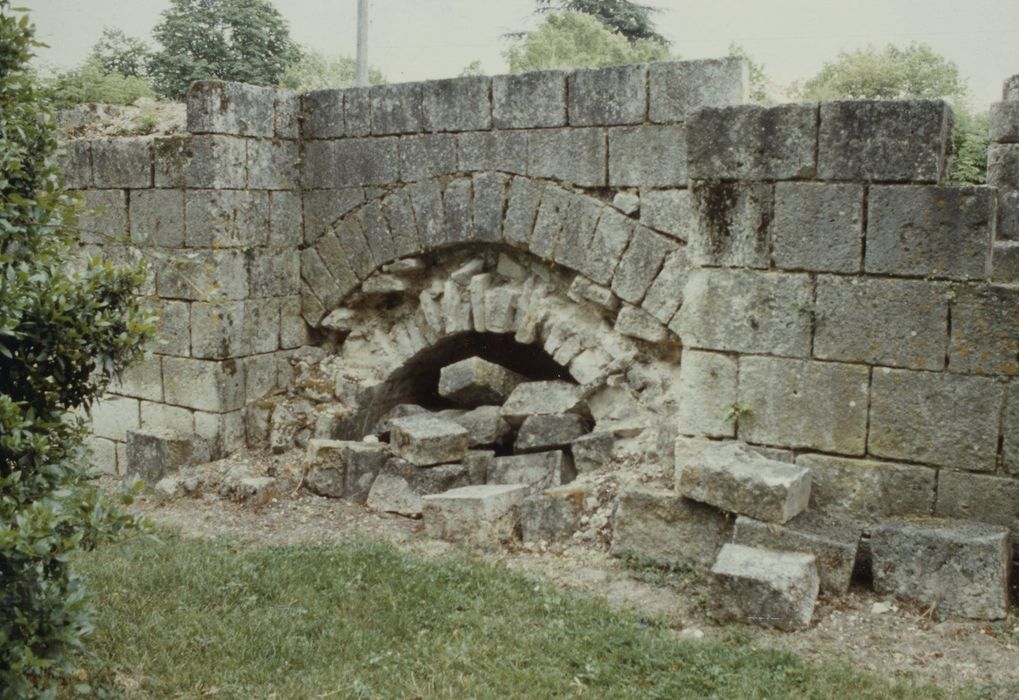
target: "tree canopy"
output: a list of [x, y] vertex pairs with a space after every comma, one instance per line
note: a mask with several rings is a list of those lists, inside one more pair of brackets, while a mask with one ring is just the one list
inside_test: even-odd
[[633, 2], [629, 0], [537, 0], [539, 12], [547, 12], [553, 10], [566, 10], [589, 15], [597, 19], [610, 30], [622, 35], [630, 42], [651, 41], [667, 47], [670, 43], [667, 39], [656, 31], [652, 15], [659, 11], [657, 8]]
[[[290, 89], [304, 91], [350, 87], [356, 84], [356, 60], [346, 56], [332, 56], [316, 50], [303, 49], [299, 60], [288, 67], [281, 77], [280, 84]], [[387, 81], [379, 69], [369, 66], [369, 84], [381, 84]]]
[[109, 73], [116, 73], [128, 77], [142, 77], [146, 75], [147, 66], [151, 53], [146, 43], [139, 39], [129, 36], [121, 29], [110, 27], [105, 27], [100, 38], [93, 47], [90, 56], [103, 70]]

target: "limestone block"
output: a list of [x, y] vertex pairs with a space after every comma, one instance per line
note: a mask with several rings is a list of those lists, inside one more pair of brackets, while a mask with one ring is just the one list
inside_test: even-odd
[[285, 140], [259, 140], [249, 141], [247, 157], [248, 179], [248, 187], [269, 190], [289, 190], [296, 189], [298, 185], [301, 160], [297, 142]]
[[[367, 278], [378, 267], [373, 252], [367, 240], [367, 235], [362, 224], [362, 217], [355, 214], [342, 220], [337, 226], [334, 233], [322, 236], [316, 246], [324, 262], [341, 285], [346, 276], [344, 270], [339, 269], [343, 260], [360, 281]], [[377, 247], [384, 245], [384, 239], [381, 235], [375, 242]]]
[[218, 459], [235, 452], [245, 447], [245, 434], [244, 411], [238, 410], [226, 413], [207, 413], [200, 411], [194, 411], [195, 427], [195, 432], [197, 436], [203, 439], [210, 450], [213, 458]]
[[522, 502], [520, 510], [521, 537], [524, 542], [550, 541], [569, 536], [578, 528], [584, 508], [585, 490], [570, 485], [552, 488], [542, 493], [529, 496]]
[[192, 84], [186, 97], [187, 109], [187, 131], [195, 134], [212, 133], [270, 137], [274, 136], [274, 111], [275, 89], [236, 82], [227, 82], [216, 80], [200, 80]]
[[424, 131], [424, 116], [422, 104], [422, 83], [404, 83], [372, 86], [370, 90], [370, 108], [371, 133], [375, 135], [414, 133]]
[[875, 456], [934, 464], [940, 466], [973, 471], [992, 471], [995, 467], [998, 437], [999, 412], [1004, 388], [991, 378], [876, 368], [873, 373], [872, 385], [869, 452]]
[[616, 556], [635, 555], [646, 560], [704, 571], [710, 568], [723, 544], [730, 539], [732, 528], [732, 519], [724, 513], [714, 508], [679, 496], [669, 491], [640, 488], [621, 490], [613, 522], [611, 552]]
[[816, 104], [786, 104], [770, 108], [757, 105], [746, 105], [704, 108], [691, 115], [687, 124], [688, 136], [689, 173], [691, 178], [707, 180], [783, 180], [812, 178], [815, 173], [818, 109]]
[[279, 300], [267, 299], [256, 301], [228, 302], [211, 304], [202, 302], [192, 304], [191, 319], [192, 355], [197, 358], [208, 359], [223, 359], [278, 350], [279, 334]]
[[567, 122], [566, 88], [567, 84], [567, 72], [558, 70], [552, 70], [494, 76], [492, 80], [492, 125], [498, 129], [516, 129], [541, 128], [565, 126]]
[[[82, 193], [83, 204], [85, 208], [78, 223], [81, 243], [107, 245], [113, 243], [123, 242], [128, 234], [128, 210], [126, 194], [123, 190], [89, 190]], [[181, 193], [176, 193], [177, 197], [181, 197]]]
[[720, 446], [712, 445], [688, 455], [676, 464], [677, 476], [676, 481], [679, 494], [688, 498], [706, 503], [730, 512], [746, 515], [769, 522], [784, 523], [801, 513], [808, 505], [810, 490], [810, 471], [806, 468], [769, 459], [738, 443], [727, 443]]
[[523, 381], [524, 377], [501, 366], [478, 357], [472, 357], [441, 368], [438, 391], [440, 395], [458, 404], [469, 407], [504, 402], [516, 386]]
[[453, 489], [442, 494], [422, 497], [425, 529], [428, 536], [474, 544], [494, 544], [513, 539], [519, 523], [519, 511], [521, 503], [528, 494], [528, 488], [523, 485], [478, 485]]
[[647, 113], [647, 81], [648, 69], [646, 65], [625, 65], [600, 68], [575, 70], [568, 78], [569, 120], [572, 126], [635, 124], [645, 121]]
[[522, 175], [527, 171], [528, 131], [486, 131], [459, 133], [455, 135], [458, 167], [459, 171], [499, 171]]
[[415, 254], [421, 252], [422, 248], [414, 215], [412, 202], [406, 189], [402, 189], [393, 193], [382, 200], [382, 211], [389, 224], [393, 246], [397, 255], [402, 256]]
[[544, 260], [551, 260], [554, 256], [557, 240], [570, 214], [572, 197], [568, 191], [552, 184], [548, 184], [544, 188], [531, 237], [527, 243], [531, 253]]
[[193, 436], [185, 436], [173, 431], [158, 430], [131, 430], [127, 432], [126, 461], [124, 472], [127, 475], [137, 475], [149, 485], [153, 485], [169, 473], [176, 471], [183, 467], [208, 461], [209, 455], [208, 446], [200, 439]]
[[[267, 192], [258, 192], [231, 190], [189, 190], [184, 196], [184, 226], [186, 230], [186, 242], [189, 247], [210, 247], [215, 248], [265, 245], [269, 235], [269, 201]], [[169, 225], [180, 225], [180, 220], [174, 221], [170, 218], [175, 212], [180, 217], [180, 209], [170, 209], [163, 217]], [[171, 199], [169, 203], [178, 205], [178, 198]], [[161, 191], [152, 191], [153, 195]]]
[[606, 185], [607, 148], [605, 130], [600, 128], [567, 128], [563, 129], [542, 129], [528, 132], [528, 157], [527, 174], [533, 177], [549, 178], [584, 187], [598, 187]]
[[94, 404], [90, 411], [92, 423], [92, 431], [96, 436], [119, 441], [124, 441], [128, 430], [139, 428], [140, 424], [139, 401], [131, 398], [117, 397], [108, 397]]
[[1019, 242], [1013, 241], [1000, 241], [993, 244], [992, 249], [991, 278], [993, 282], [1002, 283], [1010, 283], [1019, 282]]
[[216, 299], [245, 299], [248, 295], [248, 278], [244, 254], [234, 250], [212, 250], [205, 249], [176, 252], [153, 261], [156, 272], [156, 287], [159, 297], [201, 300]]
[[669, 326], [682, 340], [686, 347], [753, 353], [761, 352], [805, 357], [809, 355], [811, 317], [802, 310], [811, 308], [812, 300], [810, 280], [807, 274], [761, 272], [729, 269], [695, 270], [690, 272], [683, 294], [683, 304]]
[[719, 621], [749, 623], [791, 631], [808, 628], [811, 620], [819, 589], [819, 581], [814, 554], [779, 552], [733, 544], [727, 544], [722, 547], [717, 560], [711, 569], [709, 596], [712, 617]]
[[390, 458], [375, 479], [367, 499], [367, 505], [376, 510], [396, 513], [411, 517], [420, 517], [423, 507], [422, 496], [442, 493], [454, 488], [468, 486], [468, 475], [466, 467], [462, 464], [448, 464], [430, 468], [422, 468], [397, 458]]
[[669, 187], [684, 186], [687, 181], [687, 143], [686, 130], [682, 125], [672, 126], [649, 125], [641, 126], [609, 128], [608, 133], [609, 185], [614, 187], [629, 186], [652, 187]]
[[441, 185], [435, 180], [425, 180], [410, 185], [406, 188], [410, 195], [422, 249], [429, 250], [437, 248], [445, 244], [446, 240], [445, 223]]
[[1019, 290], [1003, 286], [988, 286], [984, 287], [962, 287], [957, 289], [952, 309], [952, 324], [949, 354], [949, 366], [952, 371], [982, 374], [1019, 375]]
[[404, 136], [399, 139], [400, 163], [400, 180], [408, 182], [457, 172], [456, 138], [449, 134], [439, 134], [437, 135], [424, 135]]
[[96, 139], [91, 142], [93, 177], [94, 188], [102, 189], [127, 188], [147, 188], [153, 185], [151, 139], [118, 137], [109, 139]]
[[853, 184], [780, 182], [775, 185], [774, 218], [770, 227], [772, 240], [772, 256], [775, 266], [784, 269], [839, 272], [858, 272], [862, 263], [863, 186]]
[[346, 465], [343, 449], [347, 443], [335, 440], [319, 439], [311, 439], [308, 445], [308, 467], [303, 483], [316, 495], [332, 498], [340, 498], [344, 496]]
[[479, 173], [474, 175], [472, 179], [473, 197], [473, 218], [474, 240], [479, 242], [502, 243], [502, 222], [509, 180], [508, 176], [501, 173]]
[[466, 131], [491, 129], [492, 119], [490, 95], [492, 79], [486, 76], [468, 76], [457, 78], [429, 81], [422, 84], [422, 103], [425, 131]]
[[771, 226], [773, 215], [773, 188], [772, 184], [755, 182], [741, 183], [714, 181], [696, 183], [692, 189], [693, 204], [697, 213], [697, 223], [690, 238], [688, 253], [693, 264], [714, 266], [766, 268], [770, 266]]
[[361, 138], [330, 141], [310, 141], [305, 144], [302, 179], [303, 187], [315, 189], [389, 184], [399, 179], [398, 137], [384, 138]]
[[[556, 238], [552, 257], [560, 266], [575, 270], [583, 270], [586, 265], [587, 257], [598, 221], [605, 207], [603, 203], [593, 197], [572, 193], [568, 196], [567, 207], [560, 219], [560, 229]], [[540, 212], [534, 238], [536, 237], [541, 217]]]
[[520, 291], [509, 287], [494, 287], [485, 292], [485, 321], [488, 332], [495, 333], [506, 333], [515, 331], [515, 322]]
[[650, 286], [640, 307], [663, 324], [668, 324], [672, 320], [683, 301], [683, 291], [686, 284], [690, 268], [690, 264], [685, 246], [672, 251], [666, 257], [661, 270]]
[[[147, 347], [153, 352], [181, 356], [190, 356], [190, 326], [189, 303], [170, 300], [162, 300], [157, 298], [148, 303], [148, 308], [157, 315], [157, 328], [155, 336]], [[153, 368], [156, 382], [159, 383], [160, 371], [156, 357], [156, 366]]]
[[171, 406], [165, 404], [146, 401], [140, 401], [140, 427], [144, 429], [166, 429], [182, 435], [189, 435], [194, 434], [194, 415], [192, 411], [183, 408]]
[[587, 427], [584, 420], [580, 415], [573, 413], [561, 414], [533, 415], [527, 417], [520, 426], [514, 446], [514, 451], [518, 453], [537, 452], [549, 450], [566, 448], [575, 440], [587, 432]]
[[453, 244], [470, 242], [474, 241], [472, 201], [472, 183], [470, 178], [460, 178], [451, 181], [446, 185], [443, 196], [443, 202], [447, 242]]
[[275, 137], [297, 139], [300, 135], [300, 126], [299, 122], [301, 111], [300, 96], [296, 91], [278, 88], [275, 91], [273, 120]]
[[[149, 354], [126, 368], [121, 378], [112, 382], [110, 386], [110, 392], [118, 394], [154, 401], [163, 401], [162, 368], [161, 357]], [[181, 304], [184, 308], [184, 313], [187, 313], [187, 304]]]
[[1019, 189], [1019, 144], [1012, 143], [1004, 144], [991, 143], [988, 149], [987, 182], [989, 186], [1007, 189]]
[[[666, 256], [676, 248], [675, 242], [668, 238], [659, 235], [642, 226], [637, 225], [632, 238], [614, 273], [611, 286], [614, 293], [623, 300], [635, 304], [639, 304], [661, 269]], [[589, 274], [592, 279], [598, 280]]]
[[702, 107], [715, 107], [741, 104], [749, 100], [749, 78], [747, 61], [733, 57], [719, 59], [658, 62], [649, 65], [650, 121], [657, 123], [686, 122], [694, 111]]
[[632, 337], [652, 343], [661, 343], [667, 338], [667, 328], [653, 316], [640, 308], [625, 304], [617, 316], [614, 326], [615, 332], [625, 336]]
[[853, 100], [829, 102], [821, 104], [818, 156], [818, 177], [825, 180], [859, 180], [893, 182], [940, 182], [945, 176], [950, 149], [953, 118], [951, 107], [944, 100]]
[[[353, 217], [359, 224], [370, 253], [374, 268], [397, 257], [396, 245], [388, 223], [383, 213], [381, 199], [374, 199], [367, 202]], [[342, 225], [338, 231], [343, 229]]]
[[940, 517], [974, 520], [1010, 528], [1013, 538], [1019, 537], [1019, 479], [947, 470], [940, 470], [938, 481], [938, 490], [934, 513]]
[[531, 494], [572, 481], [575, 475], [571, 457], [563, 451], [546, 451], [512, 456], [496, 457], [493, 464], [488, 469], [487, 480], [488, 484], [523, 484], [529, 487]]
[[468, 411], [446, 417], [459, 425], [469, 432], [469, 447], [485, 446], [502, 444], [509, 438], [511, 431], [509, 424], [502, 418], [499, 406], [483, 405]]
[[1009, 102], [1019, 101], [1019, 75], [1013, 75], [1004, 82], [1003, 87], [1003, 100]]
[[894, 521], [878, 526], [872, 533], [870, 542], [874, 590], [880, 594], [892, 594], [913, 600], [931, 608], [938, 619], [951, 615], [980, 619], [1001, 619], [1007, 615], [1009, 598], [1008, 581], [1011, 565], [1011, 543], [1007, 528], [980, 523], [935, 519], [918, 519]]
[[666, 189], [662, 190], [642, 189], [640, 196], [640, 221], [643, 225], [684, 242], [692, 235], [696, 222], [689, 189]]
[[154, 139], [152, 148], [154, 161], [154, 178], [156, 188], [242, 189], [246, 187], [247, 140], [239, 137], [220, 135], [196, 135], [186, 137], [174, 136]]
[[302, 105], [301, 135], [305, 139], [339, 138], [347, 136], [344, 115], [344, 90], [336, 89], [325, 89], [306, 92], [301, 95]]
[[866, 272], [948, 278], [964, 280], [985, 278], [994, 212], [994, 193], [987, 188], [969, 187], [923, 187], [875, 186], [870, 188], [868, 207], [868, 227], [865, 266]]
[[372, 109], [373, 103], [372, 96], [374, 91], [370, 86], [348, 88], [344, 92], [344, 124], [346, 135], [350, 137], [360, 137], [367, 136], [373, 133]]
[[579, 386], [562, 381], [538, 381], [536, 382], [525, 382], [516, 386], [502, 407], [502, 416], [513, 425], [518, 426], [529, 416], [568, 413], [586, 414], [587, 409]]
[[249, 291], [252, 298], [278, 297], [292, 295], [299, 291], [300, 275], [300, 258], [297, 250], [275, 251], [268, 249], [258, 249], [249, 253]]
[[[302, 250], [300, 254], [301, 275], [304, 285], [303, 289], [306, 293], [302, 295], [302, 315], [310, 310], [308, 304], [313, 299], [316, 306], [317, 318], [308, 322], [316, 326], [327, 308], [334, 308], [341, 303], [345, 294], [331, 273], [322, 260], [318, 250], [311, 248]], [[356, 276], [351, 271], [350, 276], [351, 280], [350, 289], [356, 288], [358, 281]]]
[[494, 463], [495, 456], [495, 452], [491, 450], [470, 450], [464, 458], [463, 463], [467, 470], [468, 476], [468, 481], [470, 485], [482, 485], [486, 483], [488, 471]]
[[606, 465], [611, 460], [616, 437], [612, 431], [596, 431], [579, 437], [573, 442], [571, 450], [574, 461], [575, 470], [581, 474], [595, 471]]
[[111, 474], [118, 474], [117, 451], [117, 443], [111, 440], [95, 437], [88, 437], [84, 443], [89, 451], [88, 463], [95, 470], [102, 473]]
[[304, 225], [304, 242], [310, 245], [314, 243], [319, 237], [332, 228], [340, 218], [365, 202], [364, 190], [359, 187], [334, 190], [307, 190], [302, 193], [302, 197]]
[[344, 444], [341, 449], [341, 454], [345, 464], [344, 489], [344, 497], [348, 500], [358, 503], [366, 503], [376, 477], [389, 457], [389, 452], [386, 445], [351, 441]]
[[1006, 408], [1003, 426], [1003, 465], [1006, 471], [1014, 475], [1019, 475], [1019, 383], [1013, 381], [1008, 390]]
[[729, 420], [730, 408], [737, 403], [737, 359], [727, 355], [691, 350], [684, 350], [679, 375], [678, 394], [679, 398], [676, 420], [680, 433], [690, 435], [704, 435], [716, 437], [734, 437], [736, 428], [735, 420]]
[[568, 291], [568, 297], [576, 302], [588, 301], [604, 308], [609, 311], [614, 311], [619, 308], [619, 299], [606, 287], [596, 284], [582, 275], [578, 275], [573, 281]]
[[163, 358], [165, 400], [169, 404], [213, 412], [225, 412], [241, 409], [244, 404], [244, 370], [242, 365], [233, 360], [222, 361], [169, 357]]
[[626, 191], [620, 191], [613, 196], [612, 206], [629, 216], [639, 213], [640, 207], [640, 197], [636, 192]]
[[91, 142], [82, 138], [64, 143], [64, 154], [58, 157], [58, 164], [63, 173], [65, 186], [72, 189], [84, 189], [93, 187], [91, 155]]
[[278, 361], [273, 351], [267, 353], [250, 356], [241, 360], [245, 367], [244, 371], [245, 377], [245, 394], [248, 401], [260, 399], [275, 391], [278, 385]]
[[845, 595], [849, 587], [856, 558], [860, 534], [860, 528], [810, 513], [804, 513], [783, 525], [767, 523], [744, 516], [738, 516], [735, 522], [732, 542], [735, 544], [778, 551], [807, 553], [815, 556], [818, 576], [821, 591], [835, 595]]
[[933, 510], [937, 471], [929, 467], [899, 463], [845, 458], [813, 454], [801, 454], [795, 462], [811, 470], [811, 506], [826, 513], [845, 513], [865, 523], [872, 523], [889, 516], [908, 515], [929, 515]]
[[302, 222], [302, 196], [293, 192], [278, 191], [269, 193], [270, 213], [270, 233], [268, 241], [269, 246], [277, 249], [282, 248], [296, 249], [301, 243], [303, 239]]
[[541, 199], [541, 195], [544, 188], [539, 184], [527, 178], [517, 177], [511, 181], [506, 212], [504, 219], [503, 235], [507, 243], [519, 247], [526, 247], [531, 237]]
[[454, 422], [427, 414], [417, 414], [392, 420], [391, 445], [398, 456], [418, 466], [427, 466], [458, 461], [462, 459], [469, 447], [469, 435], [467, 430]]
[[988, 134], [990, 142], [1003, 143], [1014, 143], [1019, 142], [1019, 102], [1012, 101], [995, 103], [991, 105], [989, 115], [989, 125]]

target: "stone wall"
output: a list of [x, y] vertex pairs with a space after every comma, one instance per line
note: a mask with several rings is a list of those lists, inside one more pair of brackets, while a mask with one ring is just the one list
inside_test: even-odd
[[[815, 505], [837, 504], [874, 516], [923, 513], [974, 518], [1019, 528], [1019, 103], [1014, 78], [992, 114], [989, 187], [945, 186], [953, 114], [942, 101], [858, 101], [764, 107], [746, 104], [746, 66], [736, 59], [448, 80], [297, 94], [236, 84], [198, 83], [189, 98], [187, 137], [71, 142], [68, 179], [103, 209], [86, 227], [116, 232], [116, 238], [83, 235], [85, 250], [116, 258], [141, 255], [152, 262], [155, 281], [146, 292], [162, 319], [154, 351], [94, 413], [98, 457], [110, 469], [125, 469], [124, 439], [131, 428], [163, 427], [203, 437], [215, 456], [244, 446], [244, 406], [291, 381], [288, 358], [300, 347], [329, 336], [328, 318], [351, 300], [389, 290], [395, 261], [412, 257], [432, 266], [466, 250], [511, 251], [558, 276], [549, 283], [580, 306], [595, 303], [607, 330], [631, 343], [677, 369], [663, 398], [664, 434], [741, 440], [813, 469]], [[576, 344], [584, 376], [611, 384], [611, 373], [628, 374], [607, 351]], [[414, 287], [411, 310], [425, 315], [441, 294]], [[640, 394], [640, 380], [626, 375], [627, 391]]]

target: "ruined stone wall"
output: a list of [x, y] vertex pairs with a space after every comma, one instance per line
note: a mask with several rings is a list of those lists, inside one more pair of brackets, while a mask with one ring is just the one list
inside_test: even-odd
[[[663, 395], [662, 445], [675, 436], [738, 439], [812, 468], [815, 505], [835, 504], [872, 516], [925, 512], [1019, 525], [1019, 160], [1019, 115], [1014, 84], [992, 114], [991, 187], [943, 186], [950, 155], [951, 109], [942, 101], [841, 102], [763, 107], [746, 104], [746, 67], [735, 59], [450, 80], [294, 94], [239, 85], [199, 84], [189, 99], [188, 137], [72, 142], [69, 176], [90, 202], [107, 205], [92, 228], [120, 232], [125, 240], [82, 239], [109, 257], [144, 255], [156, 272], [148, 294], [163, 319], [153, 353], [96, 412], [96, 443], [110, 468], [129, 428], [160, 426], [205, 437], [217, 455], [263, 439], [255, 421], [244, 422], [245, 405], [290, 380], [287, 358], [353, 298], [396, 290], [397, 260], [414, 257], [432, 266], [466, 251], [505, 251], [550, 270], [552, 295], [595, 308], [603, 323], [582, 334], [533, 335], [582, 384], [593, 382], [638, 396], [647, 386], [624, 368], [632, 346], [676, 367]], [[365, 349], [384, 345], [397, 366], [432, 342], [427, 319], [358, 340]], [[460, 288], [433, 281], [409, 300], [417, 314], [462, 313], [461, 303], [442, 303]], [[510, 332], [519, 335], [527, 309], [519, 290], [501, 296], [521, 309]]]

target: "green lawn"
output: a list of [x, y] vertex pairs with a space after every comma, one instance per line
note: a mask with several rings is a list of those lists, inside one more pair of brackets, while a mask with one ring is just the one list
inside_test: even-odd
[[728, 643], [677, 642], [673, 631], [659, 621], [613, 611], [603, 602], [554, 588], [461, 555], [432, 559], [402, 553], [385, 545], [365, 543], [259, 547], [221, 540], [183, 540], [169, 535], [162, 544], [136, 544], [129, 558], [114, 546], [79, 558], [77, 567], [95, 594], [99, 617], [91, 655], [78, 661], [95, 684], [111, 683], [115, 676], [141, 685], [127, 694], [132, 697], [303, 698], [509, 698], [588, 697], [721, 698], [948, 698], [935, 689], [892, 684], [841, 665], [810, 666], [790, 653], [752, 649], [734, 635]]

